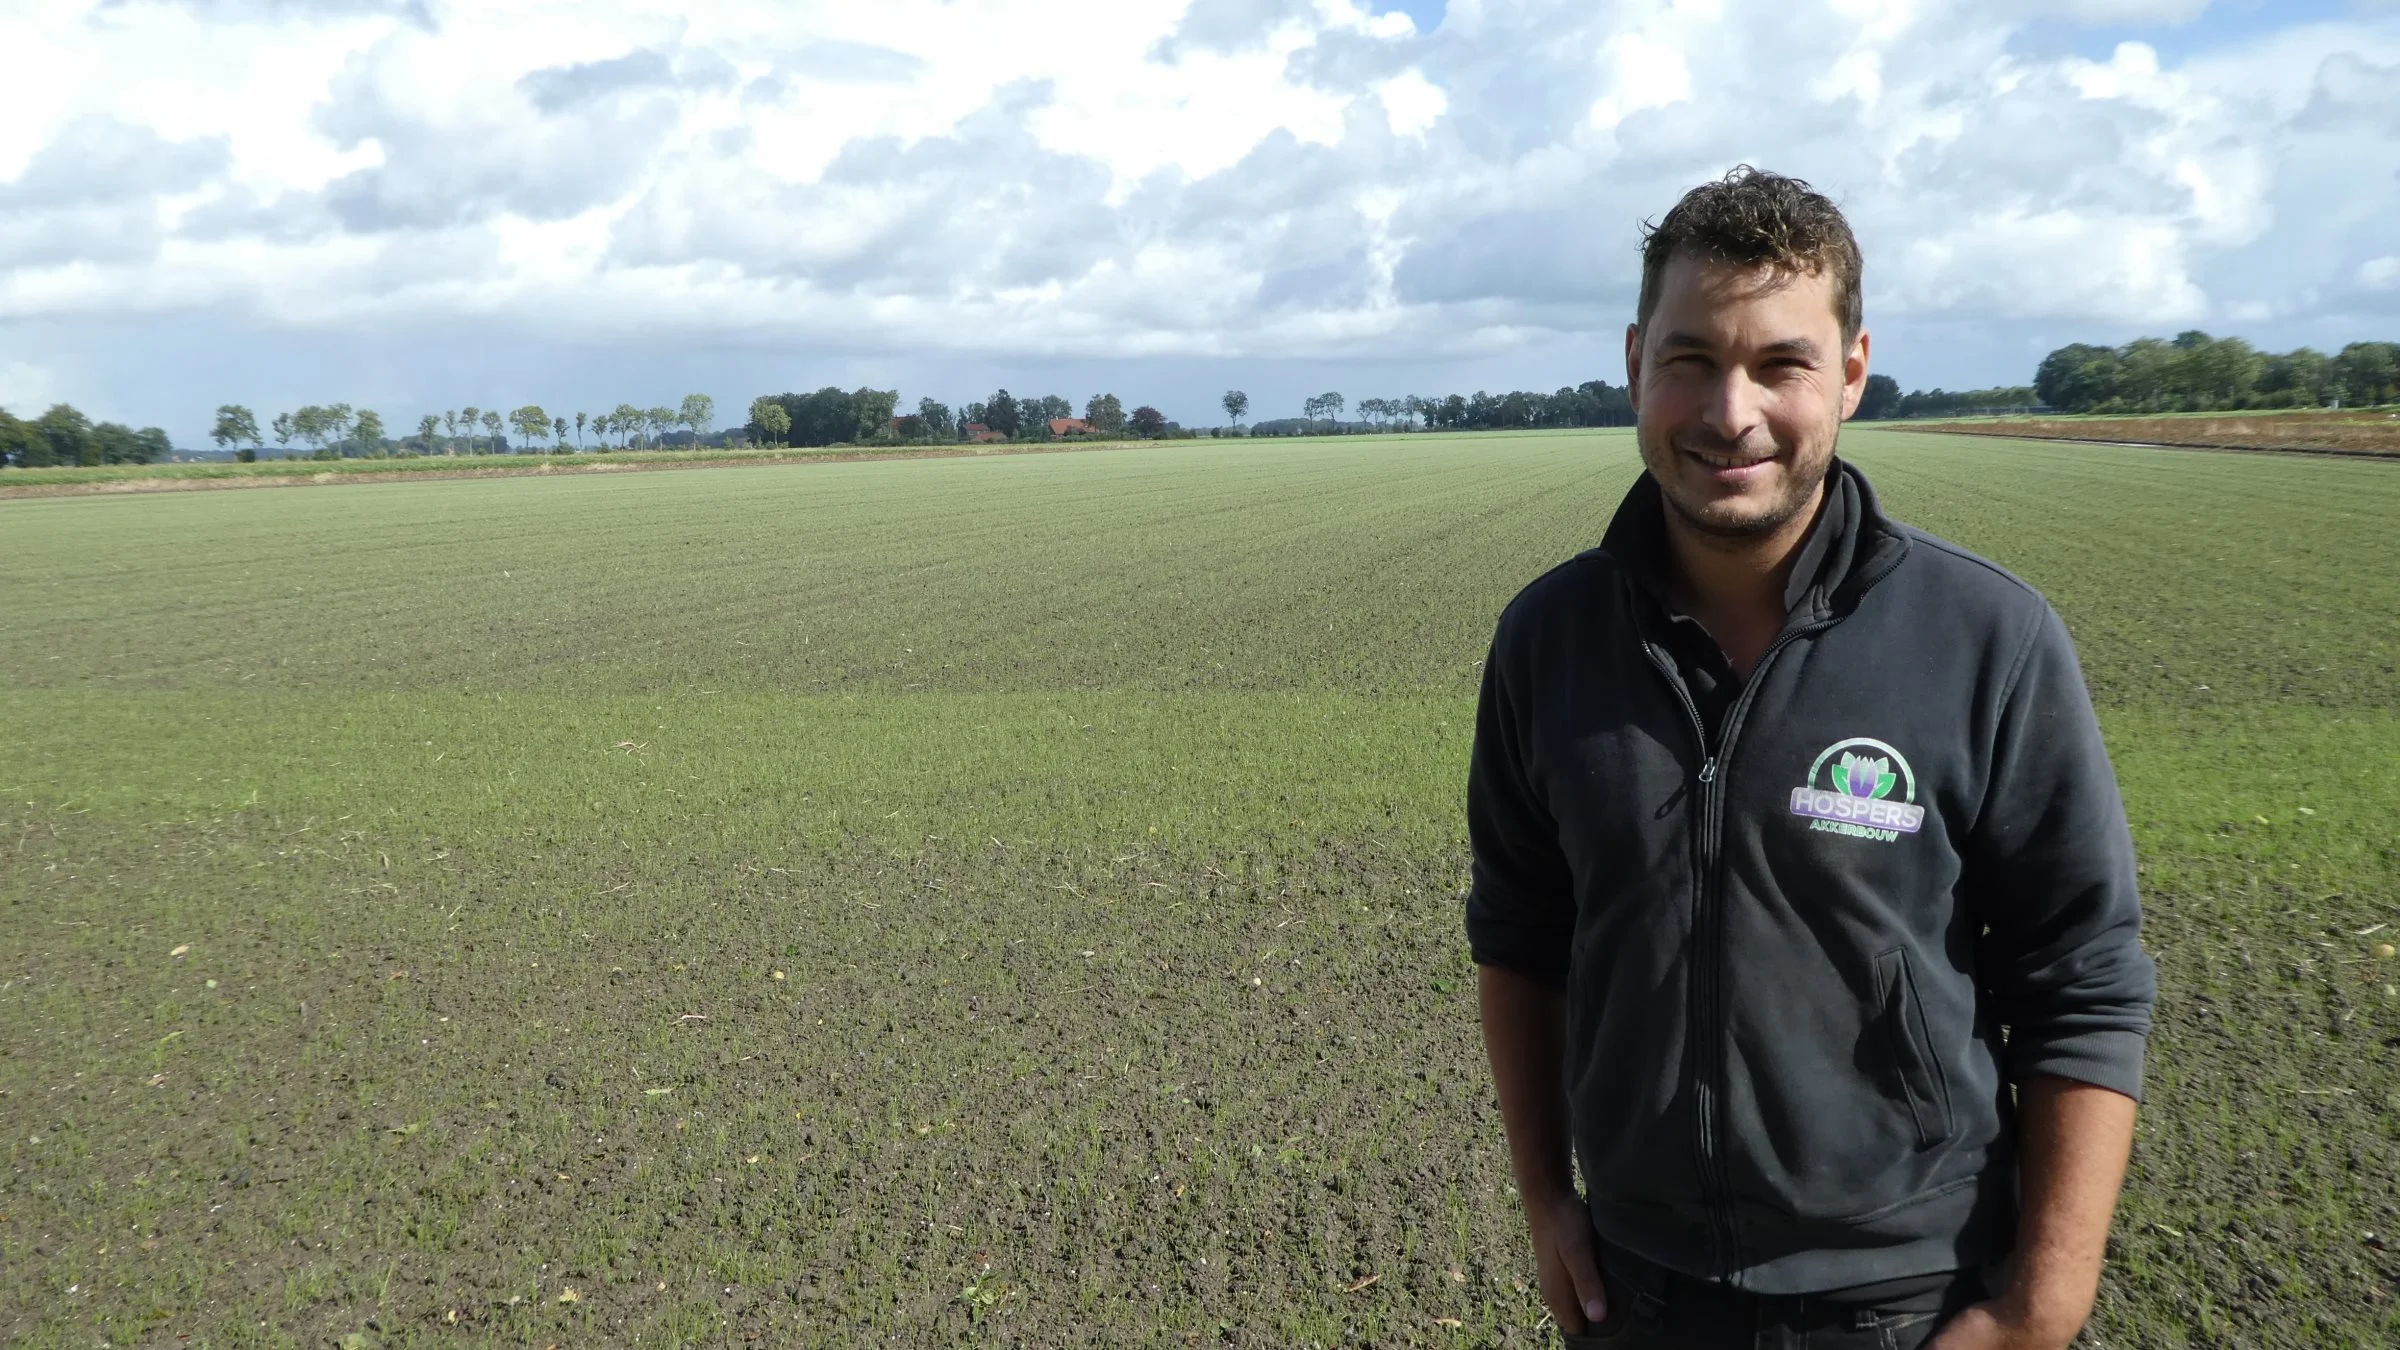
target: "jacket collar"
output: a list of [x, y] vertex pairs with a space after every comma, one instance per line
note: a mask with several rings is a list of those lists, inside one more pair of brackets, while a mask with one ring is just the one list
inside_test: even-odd
[[[1828, 502], [1803, 547], [1786, 594], [1788, 610], [1795, 620], [1822, 621], [1846, 612], [1905, 556], [1909, 546], [1906, 532], [1883, 514], [1871, 484], [1857, 468], [1837, 455], [1830, 463], [1826, 479]], [[1617, 560], [1634, 582], [1675, 613], [1669, 597], [1672, 556], [1666, 532], [1663, 492], [1646, 470], [1625, 496], [1604, 535], [1600, 548]]]

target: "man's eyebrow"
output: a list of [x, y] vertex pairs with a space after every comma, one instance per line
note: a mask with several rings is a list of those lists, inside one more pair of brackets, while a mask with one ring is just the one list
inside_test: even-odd
[[[1767, 355], [1793, 356], [1814, 362], [1822, 359], [1822, 348], [1810, 338], [1794, 337], [1765, 344], [1760, 350]], [[1660, 338], [1658, 345], [1661, 351], [1711, 351], [1716, 345], [1698, 335], [1681, 331], [1669, 331]]]

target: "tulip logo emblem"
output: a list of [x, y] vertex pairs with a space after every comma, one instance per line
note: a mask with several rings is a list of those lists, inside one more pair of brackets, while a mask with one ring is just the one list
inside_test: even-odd
[[1852, 737], [1829, 746], [1811, 766], [1806, 783], [1791, 792], [1791, 814], [1810, 820], [1810, 829], [1887, 843], [1920, 830], [1927, 811], [1916, 802], [1916, 785], [1911, 768], [1898, 750], [1882, 741]]

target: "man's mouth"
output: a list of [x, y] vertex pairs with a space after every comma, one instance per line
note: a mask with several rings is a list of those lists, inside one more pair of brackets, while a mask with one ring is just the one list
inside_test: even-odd
[[1715, 475], [1736, 478], [1748, 476], [1751, 472], [1772, 461], [1773, 455], [1755, 455], [1738, 452], [1711, 452], [1683, 447], [1683, 452], [1698, 461]]

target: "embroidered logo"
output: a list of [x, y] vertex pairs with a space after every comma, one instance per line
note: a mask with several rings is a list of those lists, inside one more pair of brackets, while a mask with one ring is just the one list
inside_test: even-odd
[[1810, 829], [1887, 842], [1918, 831], [1924, 822], [1926, 808], [1915, 803], [1916, 789], [1913, 773], [1905, 758], [1890, 745], [1868, 738], [1848, 738], [1825, 749], [1810, 768], [1806, 784], [1793, 790], [1790, 803], [1791, 814], [1810, 819]]

